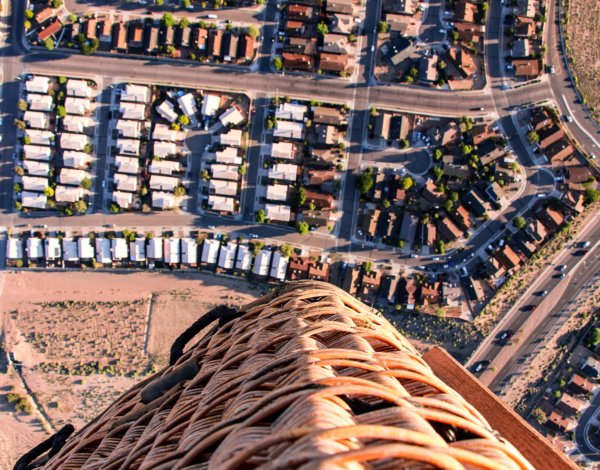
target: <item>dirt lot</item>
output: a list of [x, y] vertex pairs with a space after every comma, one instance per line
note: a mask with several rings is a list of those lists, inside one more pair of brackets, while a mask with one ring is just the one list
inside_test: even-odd
[[[170, 346], [175, 338], [201, 315], [216, 305], [225, 304], [240, 306], [265, 293], [266, 286], [254, 287], [246, 281], [214, 276], [209, 274], [134, 273], [126, 274], [89, 272], [54, 273], [21, 272], [0, 274], [5, 279], [0, 300], [0, 314], [1, 336], [5, 349], [24, 363], [22, 378], [16, 371], [0, 374], [0, 470], [11, 468], [17, 458], [39, 441], [53, 428], [59, 428], [65, 423], [72, 423], [78, 430], [124, 391], [139, 381], [139, 377], [165, 366]], [[16, 411], [14, 404], [7, 401], [7, 393], [18, 393], [27, 397], [33, 408], [32, 415]]]
[[563, 0], [563, 14], [566, 20], [563, 24], [563, 33], [565, 40], [565, 47], [571, 63], [571, 69], [574, 73], [577, 86], [596, 122], [600, 124], [600, 3], [596, 0]]

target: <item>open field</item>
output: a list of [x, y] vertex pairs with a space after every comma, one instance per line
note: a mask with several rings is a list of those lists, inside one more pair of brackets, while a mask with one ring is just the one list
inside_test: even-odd
[[600, 123], [600, 3], [596, 0], [562, 0], [562, 24], [566, 50], [577, 87], [596, 123]]
[[[72, 423], [77, 430], [108, 406], [115, 398], [138, 382], [145, 375], [161, 368], [166, 364], [170, 347], [174, 339], [202, 314], [217, 305], [226, 304], [238, 307], [265, 293], [265, 285], [255, 288], [247, 281], [196, 273], [109, 273], [87, 272], [50, 273], [21, 272], [2, 274], [4, 282], [0, 303], [1, 338], [6, 351], [13, 352], [16, 359], [24, 362], [22, 377], [14, 370], [0, 376], [0, 470], [11, 468], [17, 457], [42, 440], [51, 427], [59, 428], [66, 423]], [[8, 393], [16, 393], [27, 397], [32, 407], [32, 415], [15, 411], [15, 405], [7, 400]], [[49, 420], [49, 424], [43, 425], [44, 417]]]

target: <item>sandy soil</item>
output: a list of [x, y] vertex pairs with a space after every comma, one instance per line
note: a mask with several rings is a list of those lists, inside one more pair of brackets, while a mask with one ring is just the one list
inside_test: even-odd
[[[139, 381], [141, 377], [165, 365], [169, 349], [174, 339], [201, 315], [215, 306], [223, 304], [238, 307], [266, 293], [266, 286], [254, 287], [248, 281], [198, 273], [110, 273], [86, 272], [49, 273], [0, 273], [0, 287], [4, 283], [0, 303], [1, 338], [7, 351], [14, 352], [16, 359], [24, 362], [22, 378], [15, 372], [0, 375], [0, 470], [11, 468], [17, 458], [47, 435], [40, 420], [48, 419], [47, 431], [71, 422], [78, 430], [103, 410], [118, 396]], [[31, 403], [40, 405], [39, 413], [35, 406], [31, 416], [15, 412], [14, 405], [7, 402], [6, 394], [16, 390], [25, 395], [24, 382], [32, 392]]]

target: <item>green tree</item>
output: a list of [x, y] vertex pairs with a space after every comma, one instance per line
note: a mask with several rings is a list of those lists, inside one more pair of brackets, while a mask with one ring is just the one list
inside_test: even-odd
[[32, 19], [34, 15], [33, 11], [32, 11], [28, 9], [26, 10], [25, 11], [25, 17], [28, 19]]
[[162, 17], [160, 21], [163, 26], [167, 27], [171, 27], [175, 25], [175, 20], [173, 16], [170, 12], [166, 12]]
[[343, 165], [340, 163], [339, 162], [336, 166], [336, 168], [338, 171], [342, 171], [343, 169]]
[[531, 413], [532, 419], [533, 417], [538, 424], [542, 424], [546, 422], [547, 421], [547, 417], [545, 413], [542, 409], [538, 408], [535, 408]]
[[600, 191], [596, 190], [592, 187], [588, 187], [585, 192], [584, 195], [584, 203], [587, 205], [593, 203], [597, 203], [600, 198]]
[[414, 82], [414, 78], [409, 75], [405, 75], [403, 78], [403, 81], [406, 83], [412, 83]]
[[440, 254], [444, 254], [445, 252], [445, 245], [443, 241], [442, 240], [438, 240], [436, 243], [436, 252]]
[[159, 6], [163, 6], [164, 4], [164, 0], [155, 0], [157, 5]]
[[373, 269], [373, 262], [371, 261], [364, 261], [362, 265], [364, 271], [367, 273], [371, 272]]
[[90, 189], [92, 184], [91, 179], [87, 178], [83, 178], [81, 182], [81, 187], [84, 189], [88, 190]]
[[438, 184], [441, 179], [441, 178], [443, 175], [443, 170], [439, 167], [433, 167], [432, 170], [432, 172], [434, 184]]
[[459, 197], [458, 193], [456, 191], [452, 191], [451, 193], [450, 191], [449, 199], [454, 203], [456, 203], [458, 201]]
[[176, 197], [180, 197], [185, 195], [185, 187], [182, 185], [178, 185], [174, 190], [174, 194]]
[[459, 147], [463, 155], [468, 155], [473, 151], [473, 147], [472, 146], [461, 142], [459, 145]]
[[327, 26], [324, 22], [320, 22], [317, 26], [317, 32], [323, 36], [329, 33], [329, 30]]
[[181, 18], [178, 24], [178, 27], [182, 29], [188, 27], [190, 24], [190, 22], [188, 18], [186, 17], [182, 17], [184, 18]]
[[287, 244], [283, 244], [282, 246], [281, 244], [280, 250], [282, 254], [285, 258], [290, 258], [292, 255], [294, 251], [293, 247], [292, 246]]
[[388, 199], [384, 199], [382, 202], [383, 207], [387, 209], [388, 208], [389, 208], [391, 204], [389, 200]]
[[453, 43], [457, 42], [458, 38], [458, 32], [454, 30], [453, 29], [450, 33], [450, 39]]
[[17, 108], [21, 111], [25, 111], [28, 109], [28, 105], [26, 101], [23, 99], [19, 99], [18, 103], [17, 104]]
[[414, 184], [414, 181], [409, 177], [407, 176], [403, 178], [400, 183], [401, 189], [405, 190], [409, 190]]
[[589, 337], [589, 341], [592, 346], [597, 346], [600, 342], [600, 328], [596, 327], [595, 326], [590, 333]]
[[531, 144], [538, 143], [539, 141], [539, 136], [537, 132], [536, 131], [532, 131], [527, 134], [527, 141]]
[[246, 34], [252, 38], [255, 39], [260, 35], [260, 31], [258, 26], [254, 24], [248, 27], [246, 31]]
[[314, 205], [311, 201], [311, 203], [309, 203], [309, 209], [310, 211], [314, 211], [316, 208], [315, 203]]
[[17, 201], [16, 200], [14, 205], [16, 210], [20, 211], [22, 210], [22, 206], [21, 202]]
[[246, 167], [242, 165], [240, 165], [238, 169], [238, 173], [241, 175], [245, 175], [246, 173]]
[[51, 50], [50, 51], [54, 49], [54, 43], [52, 39], [53, 38], [48, 38], [44, 40], [43, 43], [47, 50]]
[[309, 229], [309, 225], [305, 222], [302, 221], [297, 224], [297, 227], [296, 227], [299, 234], [304, 235], [308, 233]]
[[560, 398], [562, 395], [561, 391], [557, 389], [556, 389], [553, 394], [555, 398]]
[[24, 174], [24, 170], [22, 166], [16, 166], [14, 172], [15, 170], [15, 174], [19, 176], [23, 176]]
[[401, 149], [405, 149], [409, 147], [409, 141], [406, 139], [401, 139], [399, 143]]
[[296, 203], [298, 206], [302, 206], [304, 203], [306, 199], [306, 190], [304, 187], [300, 187], [302, 188], [299, 188], [296, 199]]
[[365, 172], [358, 177], [357, 177], [356, 181], [356, 185], [361, 194], [366, 195], [374, 184], [374, 180], [371, 173]]
[[445, 311], [443, 307], [440, 307], [436, 309], [436, 316], [439, 318], [444, 318], [445, 314]]
[[56, 9], [61, 7], [63, 3], [62, 0], [52, 0], [52, 7]]
[[264, 247], [264, 243], [259, 241], [252, 241], [254, 242], [250, 242], [252, 256], [256, 257]]
[[54, 195], [54, 189], [50, 187], [46, 187], [44, 191], [44, 194], [48, 197], [53, 197]]
[[178, 122], [183, 125], [188, 125], [189, 123], [190, 122], [188, 117], [184, 115], [180, 115], [179, 117], [178, 115]]
[[514, 227], [518, 230], [520, 230], [525, 227], [526, 223], [522, 216], [517, 216], [513, 219], [512, 223]]
[[13, 187], [14, 191], [17, 192], [17, 193], [22, 191], [22, 189], [21, 184], [17, 183], [15, 183]]
[[436, 149], [434, 152], [434, 158], [436, 161], [441, 159], [443, 155], [442, 151], [440, 149]]
[[444, 209], [449, 212], [453, 207], [453, 203], [450, 199], [446, 199], [448, 200], [444, 201], [443, 206]]
[[119, 212], [120, 208], [119, 207], [116, 203], [111, 203], [109, 210], [111, 213], [115, 213]]
[[255, 213], [255, 221], [260, 224], [265, 223], [266, 219], [266, 212], [263, 210], [257, 210]]
[[282, 70], [283, 68], [283, 63], [280, 57], [275, 57], [272, 62], [273, 67], [274, 67], [278, 70]]
[[74, 205], [77, 213], [83, 213], [87, 211], [88, 207], [86, 202], [82, 200], [78, 200]]
[[25, 130], [27, 126], [25, 121], [20, 119], [15, 119], [13, 122], [14, 126], [18, 129], [21, 130]]
[[60, 118], [64, 118], [67, 114], [65, 107], [61, 105], [57, 105], [59, 106], [56, 106], [55, 111], [58, 117]]
[[25, 136], [23, 139], [24, 144], [27, 145], [31, 144], [31, 138], [29, 136]]
[[388, 29], [389, 27], [387, 23], [383, 21], [379, 21], [377, 28], [378, 32], [384, 34], [388, 32]]
[[201, 177], [203, 181], [208, 181], [210, 178], [210, 174], [208, 170], [206, 169], [201, 172]]

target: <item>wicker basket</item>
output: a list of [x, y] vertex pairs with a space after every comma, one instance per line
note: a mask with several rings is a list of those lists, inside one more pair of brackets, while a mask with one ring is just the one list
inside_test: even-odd
[[215, 321], [207, 334], [172, 366], [136, 386], [68, 441], [43, 467], [47, 469], [138, 469], [142, 470], [201, 469], [391, 469], [462, 468], [503, 469], [533, 468], [512, 445], [499, 437], [476, 409], [434, 375], [415, 349], [384, 318], [340, 289], [322, 282], [302, 281], [289, 284], [245, 307], [240, 316], [220, 327]]

